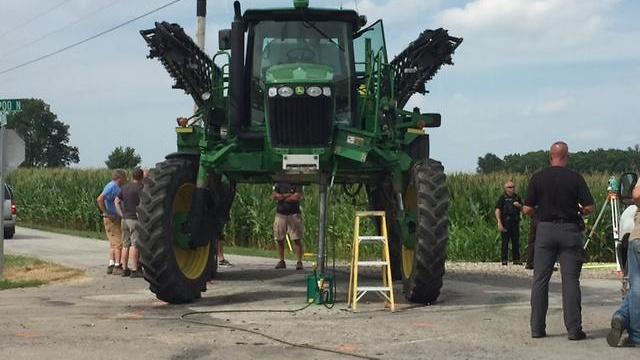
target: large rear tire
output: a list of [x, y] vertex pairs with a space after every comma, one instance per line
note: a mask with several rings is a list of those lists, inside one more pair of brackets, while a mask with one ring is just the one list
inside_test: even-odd
[[144, 277], [150, 284], [150, 290], [155, 293], [158, 299], [171, 303], [186, 303], [198, 298], [206, 287], [206, 281], [210, 279], [214, 268], [216, 257], [216, 240], [220, 234], [212, 233], [210, 242], [205, 246], [192, 248], [188, 246], [189, 235], [188, 217], [196, 187], [197, 159], [183, 158], [172, 158], [158, 164], [152, 169], [141, 193], [140, 204], [138, 208], [139, 222], [138, 229], [140, 258], [144, 268]]
[[438, 297], [443, 284], [448, 238], [448, 208], [449, 200], [444, 169], [440, 162], [430, 159], [414, 163], [410, 184], [404, 198], [414, 197], [406, 201], [407, 212], [415, 209], [416, 219], [416, 230], [415, 245], [413, 250], [403, 246], [402, 253], [402, 275], [406, 299], [415, 303], [430, 304], [434, 303]]

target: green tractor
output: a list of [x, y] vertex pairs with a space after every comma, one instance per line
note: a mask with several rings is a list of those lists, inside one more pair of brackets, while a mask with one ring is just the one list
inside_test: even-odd
[[319, 184], [320, 221], [317, 248], [317, 271], [324, 274], [326, 263], [327, 188], [336, 184], [366, 189], [370, 208], [387, 212], [393, 277], [403, 280], [406, 299], [412, 302], [427, 304], [436, 301], [442, 287], [448, 238], [448, 193], [442, 164], [430, 158], [428, 128], [441, 126], [441, 115], [403, 109], [413, 93], [426, 93], [425, 85], [443, 64], [452, 64], [451, 56], [463, 40], [449, 35], [445, 29], [426, 30], [392, 61], [388, 61], [382, 20], [365, 27], [367, 19], [353, 10], [309, 8], [308, 1], [295, 0], [292, 8], [248, 10], [242, 14], [238, 0], [234, 4], [235, 15], [230, 29], [219, 31], [219, 51], [210, 59], [178, 25], [163, 22], [140, 32], [150, 48], [149, 58], [158, 58], [175, 81], [174, 88], [182, 89], [195, 100], [197, 110], [192, 117], [179, 119], [176, 129], [178, 151], [169, 155], [149, 173], [138, 208], [141, 258], [150, 287], [159, 299], [172, 303], [183, 303], [199, 298], [217, 269], [216, 244], [228, 217], [238, 183], [264, 184], [282, 181], [294, 184]]

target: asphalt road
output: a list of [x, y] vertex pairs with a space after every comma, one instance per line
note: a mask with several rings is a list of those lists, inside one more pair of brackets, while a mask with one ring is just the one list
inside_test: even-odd
[[[529, 274], [520, 268], [482, 267], [483, 271], [457, 266], [447, 274], [440, 302], [428, 307], [416, 307], [398, 300], [399, 311], [389, 314], [375, 296], [367, 297], [356, 314], [345, 310], [345, 295], [348, 276], [345, 269], [338, 269], [338, 302], [332, 310], [315, 305], [298, 312], [223, 312], [195, 315], [190, 318], [218, 327], [188, 323], [179, 317], [191, 311], [251, 310], [292, 310], [304, 306], [306, 272], [273, 269], [276, 260], [231, 255], [226, 257], [237, 266], [223, 269], [200, 301], [187, 305], [170, 305], [156, 300], [143, 279], [131, 279], [104, 274], [107, 242], [18, 228], [15, 239], [5, 241], [5, 251], [10, 254], [26, 254], [87, 270], [88, 278], [77, 281], [34, 288], [0, 291], [0, 359], [330, 359], [348, 359], [352, 356], [290, 345], [309, 345], [333, 351], [382, 359], [632, 359], [640, 355], [640, 349], [609, 349], [605, 340], [611, 315], [619, 303], [619, 281], [586, 277], [582, 280], [584, 328], [590, 338], [579, 342], [569, 342], [563, 329], [559, 278], [554, 274], [547, 330], [549, 336], [544, 339], [531, 339], [529, 335]], [[402, 300], [401, 285], [396, 283], [396, 299]]]

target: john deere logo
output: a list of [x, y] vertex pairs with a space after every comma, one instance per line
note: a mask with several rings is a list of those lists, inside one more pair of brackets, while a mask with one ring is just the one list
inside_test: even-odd
[[297, 86], [296, 88], [295, 86], [295, 91], [296, 95], [303, 95], [305, 92], [305, 90], [303, 86]]

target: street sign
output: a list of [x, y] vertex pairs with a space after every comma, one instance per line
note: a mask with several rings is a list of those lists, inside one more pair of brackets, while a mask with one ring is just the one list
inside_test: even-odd
[[22, 111], [22, 99], [0, 99], [0, 112], [5, 112]]
[[4, 165], [3, 172], [5, 175], [10, 172], [16, 169], [20, 165], [24, 162], [25, 158], [25, 142], [16, 131], [11, 129], [7, 129], [5, 135], [5, 149], [6, 153], [4, 159], [5, 160]]
[[0, 99], [0, 126], [6, 125], [7, 121], [7, 114], [13, 112], [22, 111], [22, 103], [23, 99]]

